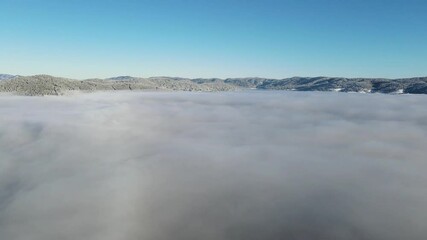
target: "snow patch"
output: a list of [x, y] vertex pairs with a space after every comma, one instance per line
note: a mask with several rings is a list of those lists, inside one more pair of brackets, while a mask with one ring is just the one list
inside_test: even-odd
[[373, 91], [370, 89], [363, 89], [359, 91], [358, 92], [358, 93], [362, 93], [367, 94], [365, 93], [370, 93]]

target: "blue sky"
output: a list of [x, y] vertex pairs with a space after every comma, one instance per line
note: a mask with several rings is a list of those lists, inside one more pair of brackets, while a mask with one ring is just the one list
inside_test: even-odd
[[147, 1], [125, 0], [0, 0], [0, 73], [27, 75], [42, 73], [73, 78], [107, 77], [121, 75], [143, 76], [220, 77], [242, 77], [253, 76], [279, 78], [299, 76], [387, 77], [392, 78], [418, 76], [427, 76], [427, 1], [421, 0], [264, 0], [168, 0]]

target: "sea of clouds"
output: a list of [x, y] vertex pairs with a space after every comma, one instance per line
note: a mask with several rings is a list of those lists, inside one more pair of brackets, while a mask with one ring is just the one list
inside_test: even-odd
[[427, 96], [401, 95], [253, 91], [249, 92], [212, 93], [100, 93], [58, 97], [34, 97], [0, 96], [0, 239], [11, 240], [206, 240], [315, 239], [427, 240]]

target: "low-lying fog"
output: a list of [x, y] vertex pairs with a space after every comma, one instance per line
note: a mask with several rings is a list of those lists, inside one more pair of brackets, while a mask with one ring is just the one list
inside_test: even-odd
[[100, 93], [61, 97], [28, 97], [6, 96], [0, 97], [0, 239], [11, 240], [223, 240], [317, 239], [422, 240], [427, 239], [427, 96], [292, 92], [237, 92], [231, 93]]

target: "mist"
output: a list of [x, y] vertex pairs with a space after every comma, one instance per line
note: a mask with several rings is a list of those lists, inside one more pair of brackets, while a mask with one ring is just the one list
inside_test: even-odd
[[166, 93], [100, 93], [55, 97], [0, 96], [0, 239], [65, 240], [83, 239], [88, 240], [171, 240], [332, 239], [424, 240], [427, 236], [427, 96], [368, 94], [300, 92], [247, 91], [249, 92], [193, 93], [170, 92]]

